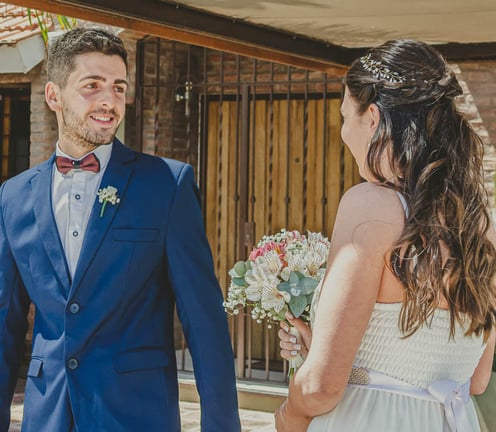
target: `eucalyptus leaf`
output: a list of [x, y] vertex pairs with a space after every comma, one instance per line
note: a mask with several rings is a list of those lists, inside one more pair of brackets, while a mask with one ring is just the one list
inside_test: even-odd
[[308, 294], [313, 293], [318, 284], [318, 281], [312, 278], [304, 276], [300, 281], [299, 288], [301, 290], [302, 294]]
[[291, 286], [290, 282], [286, 281], [279, 283], [279, 285], [277, 287], [278, 290], [281, 291], [291, 293]]
[[239, 277], [239, 276], [234, 269], [235, 268], [233, 268], [229, 270], [228, 274], [231, 278], [238, 277]]
[[234, 277], [233, 276], [232, 281], [236, 286], [240, 286], [243, 287], [248, 285], [243, 277]]
[[233, 268], [239, 277], [243, 277], [245, 274], [247, 270], [246, 266], [244, 261], [238, 261], [234, 266]]
[[312, 302], [314, 294], [314, 292], [311, 293], [307, 295], [306, 296], [307, 300], [307, 304], [309, 304], [309, 306]]
[[299, 279], [298, 272], [291, 272], [289, 279], [289, 283], [294, 286], [297, 286], [299, 283], [300, 277]]
[[305, 295], [299, 295], [301, 296], [292, 297], [289, 303], [289, 307], [292, 313], [295, 317], [298, 317], [304, 312], [307, 305], [307, 300]]

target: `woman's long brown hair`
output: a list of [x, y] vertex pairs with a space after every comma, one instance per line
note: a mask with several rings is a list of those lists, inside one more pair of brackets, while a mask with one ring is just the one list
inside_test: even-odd
[[[456, 320], [467, 328], [467, 335], [488, 333], [496, 325], [496, 250], [487, 235], [491, 220], [488, 208], [488, 198], [484, 188], [482, 166], [483, 144], [480, 138], [457, 110], [453, 98], [462, 93], [454, 74], [439, 53], [427, 44], [411, 40], [395, 40], [369, 51], [368, 63], [361, 58], [354, 62], [346, 76], [346, 85], [362, 114], [372, 102], [378, 106], [381, 118], [379, 126], [370, 144], [367, 161], [370, 171], [379, 182], [402, 193], [408, 204], [408, 212], [402, 234], [391, 252], [390, 265], [404, 286], [404, 299], [399, 321], [401, 330], [407, 336], [429, 323], [441, 299], [446, 299], [450, 313], [450, 335], [454, 336]], [[380, 166], [386, 156], [395, 175], [393, 180], [385, 178]], [[384, 79], [380, 74], [384, 67], [400, 79]], [[375, 69], [369, 67], [372, 58]]]

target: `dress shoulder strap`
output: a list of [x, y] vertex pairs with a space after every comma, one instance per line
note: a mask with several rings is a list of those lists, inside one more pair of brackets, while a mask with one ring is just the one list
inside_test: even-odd
[[405, 197], [400, 192], [396, 191], [397, 194], [404, 209], [405, 214], [408, 218], [408, 206]]

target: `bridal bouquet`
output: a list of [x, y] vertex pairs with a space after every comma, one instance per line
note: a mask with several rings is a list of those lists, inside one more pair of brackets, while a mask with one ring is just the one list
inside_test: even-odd
[[308, 232], [306, 236], [297, 231], [288, 231], [283, 229], [278, 234], [263, 237], [257, 245], [251, 252], [247, 261], [238, 261], [229, 272], [231, 280], [224, 306], [226, 311], [234, 315], [247, 306], [252, 306], [251, 317], [260, 323], [264, 320], [268, 321], [269, 328], [275, 322], [285, 320], [285, 315], [288, 310], [296, 317], [309, 321], [311, 303], [314, 291], [325, 272], [325, 267], [330, 245], [329, 239], [319, 233]]

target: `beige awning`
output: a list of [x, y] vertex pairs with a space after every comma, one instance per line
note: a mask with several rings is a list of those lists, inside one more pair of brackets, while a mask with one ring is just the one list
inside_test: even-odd
[[35, 18], [30, 22], [26, 9], [4, 3], [0, 3], [0, 73], [27, 73], [44, 59], [46, 51], [43, 39]]

